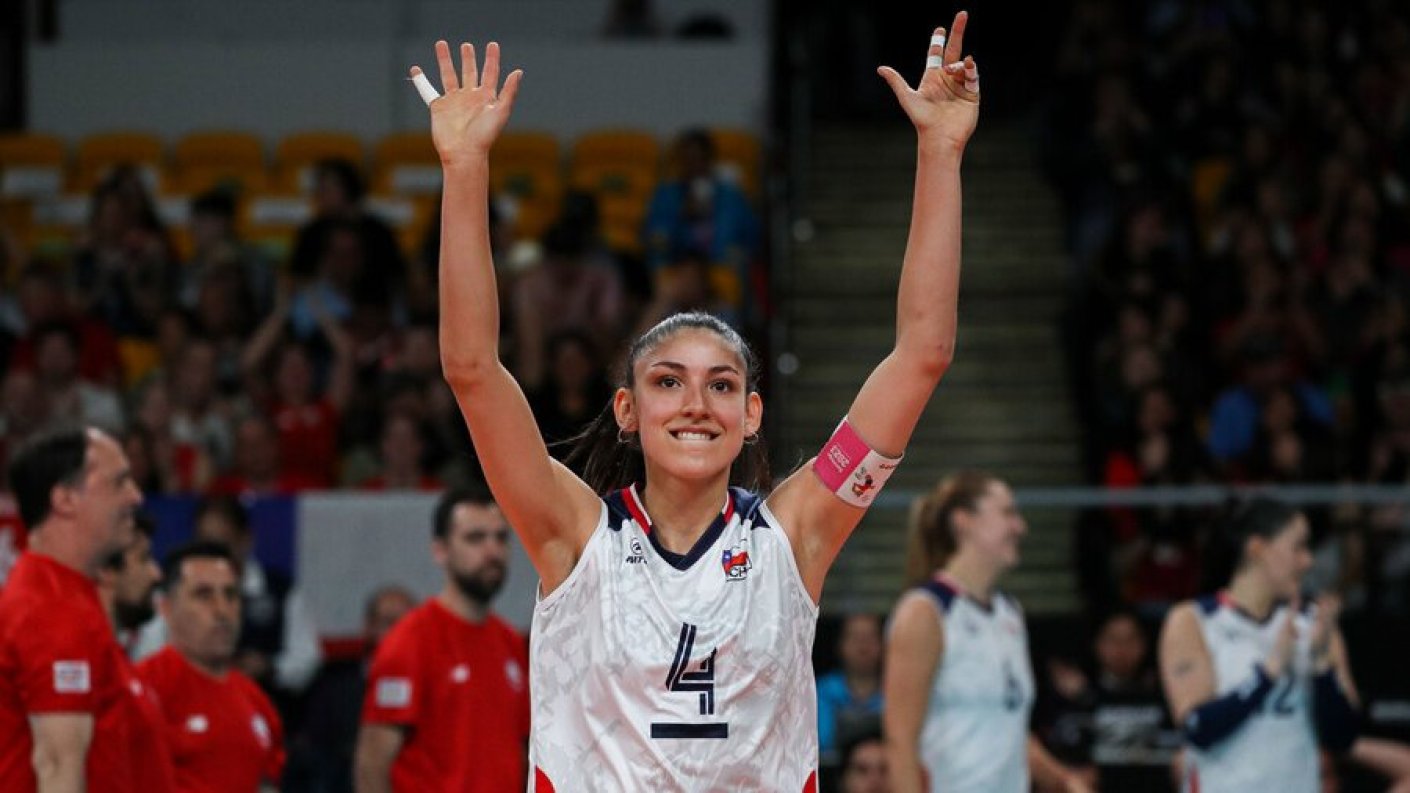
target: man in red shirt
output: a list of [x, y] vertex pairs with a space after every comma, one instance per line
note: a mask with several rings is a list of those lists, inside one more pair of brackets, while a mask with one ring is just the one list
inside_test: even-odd
[[39, 433], [22, 446], [11, 461], [9, 476], [22, 519], [29, 528], [29, 546], [15, 566], [0, 596], [0, 791], [104, 791], [128, 789], [134, 764], [142, 760], [130, 756], [124, 732], [95, 730], [121, 700], [123, 690], [119, 672], [120, 651], [93, 582], [102, 561], [132, 543], [134, 514], [142, 499], [122, 449], [113, 438], [95, 429], [64, 428]]
[[503, 583], [507, 564], [508, 524], [484, 485], [472, 489], [447, 493], [436, 508], [432, 555], [446, 575], [441, 592], [403, 617], [378, 648], [369, 673], [354, 765], [359, 793], [445, 791], [494, 793], [523, 788], [526, 778], [525, 744], [529, 725], [526, 646], [522, 635], [489, 611], [489, 604]]
[[[128, 736], [128, 755], [136, 760], [129, 789], [135, 793], [175, 793], [175, 775], [170, 750], [166, 740], [164, 722], [155, 692], [140, 681], [133, 666], [124, 654], [118, 653], [117, 660], [119, 681], [123, 692], [116, 705], [99, 719], [96, 728], [99, 735], [123, 734]], [[153, 616], [153, 592], [161, 578], [161, 572], [151, 555], [151, 536], [155, 529], [155, 523], [146, 515], [137, 515], [135, 539], [127, 548], [112, 555], [100, 567], [97, 583], [99, 597], [120, 642]]]
[[177, 791], [208, 793], [255, 793], [263, 783], [278, 783], [284, 763], [282, 726], [274, 708], [257, 684], [233, 667], [236, 641], [240, 623], [240, 591], [237, 564], [226, 546], [197, 542], [174, 551], [166, 560], [161, 610], [169, 630], [169, 646], [137, 666], [140, 679], [157, 692], [175, 765]]

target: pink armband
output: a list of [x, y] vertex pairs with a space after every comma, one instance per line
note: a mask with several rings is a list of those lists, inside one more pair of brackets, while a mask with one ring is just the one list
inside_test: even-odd
[[812, 467], [825, 486], [848, 504], [864, 508], [869, 505], [899, 464], [901, 458], [888, 458], [869, 448], [844, 418], [816, 458]]

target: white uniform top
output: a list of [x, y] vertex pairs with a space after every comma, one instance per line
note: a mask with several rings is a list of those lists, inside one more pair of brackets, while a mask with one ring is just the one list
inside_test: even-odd
[[1013, 599], [995, 592], [988, 608], [965, 594], [952, 582], [939, 575], [920, 588], [934, 597], [943, 615], [944, 651], [935, 675], [920, 741], [920, 759], [927, 772], [932, 793], [1029, 793], [1027, 754], [1030, 712], [1034, 701], [1034, 684], [1022, 611]]
[[[1320, 790], [1318, 746], [1310, 707], [1312, 688], [1311, 637], [1314, 611], [1310, 605], [1295, 617], [1299, 636], [1290, 670], [1276, 683], [1259, 708], [1230, 735], [1207, 751], [1188, 745], [1186, 791], [1202, 793], [1242, 793], [1246, 791], [1275, 791], [1279, 793], [1316, 793]], [[1276, 606], [1265, 620], [1257, 622], [1220, 593], [1197, 600], [1200, 627], [1215, 672], [1215, 697], [1221, 697], [1251, 680], [1256, 666], [1268, 658], [1290, 610], [1285, 605]]]
[[660, 547], [634, 487], [606, 496], [600, 520], [570, 576], [535, 607], [530, 646], [532, 791], [815, 791], [818, 756], [816, 691], [811, 659], [818, 610], [804, 587], [787, 536], [758, 496], [732, 488], [719, 516], [687, 555], [674, 554]]

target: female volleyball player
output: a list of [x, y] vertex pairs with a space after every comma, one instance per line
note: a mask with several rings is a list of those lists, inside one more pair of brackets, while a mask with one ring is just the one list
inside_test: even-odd
[[1316, 793], [1319, 789], [1319, 742], [1333, 752], [1345, 752], [1356, 741], [1356, 694], [1343, 641], [1336, 627], [1336, 602], [1325, 599], [1306, 609], [1299, 604], [1300, 583], [1313, 562], [1308, 549], [1309, 530], [1306, 518], [1288, 505], [1257, 498], [1235, 510], [1219, 534], [1230, 546], [1231, 574], [1225, 591], [1173, 608], [1166, 620], [1158, 649], [1162, 680], [1172, 715], [1183, 731], [1187, 750], [1184, 765], [1187, 790], [1209, 793], [1274, 789], [1280, 793]]
[[894, 612], [888, 638], [883, 688], [885, 703], [884, 724], [894, 792], [927, 791], [950, 793], [1028, 793], [1030, 774], [1043, 790], [1087, 791], [1085, 782], [1058, 762], [1028, 733], [1034, 690], [1023, 613], [1016, 602], [993, 587], [998, 576], [1018, 563], [1020, 541], [1027, 529], [1008, 486], [995, 476], [971, 471], [948, 477], [917, 502], [911, 516], [908, 577], [919, 586], [902, 596]]
[[417, 68], [412, 77], [430, 101], [432, 135], [445, 172], [440, 264], [441, 352], [444, 373], [456, 395], [489, 483], [541, 577], [530, 651], [533, 787], [538, 790], [802, 790], [815, 788], [817, 715], [810, 659], [820, 593], [831, 561], [896, 463], [928, 399], [950, 362], [955, 333], [960, 253], [960, 160], [978, 116], [978, 75], [972, 59], [961, 57], [965, 16], [960, 14], [947, 45], [937, 30], [921, 82], [914, 91], [891, 68], [880, 69], [919, 134], [913, 218], [900, 278], [896, 346], [871, 374], [823, 452], [766, 496], [730, 487], [731, 481], [758, 485], [757, 444], [762, 415], [753, 357], [737, 333], [707, 314], [669, 316], [638, 339], [629, 351], [623, 384], [583, 440], [584, 479], [550, 458], [519, 386], [498, 360], [499, 322], [487, 220], [488, 153], [509, 117], [523, 75], [515, 70], [499, 89], [499, 47], [489, 43], [481, 73], [470, 44], [462, 44], [460, 74], [444, 41], [436, 45], [444, 96], [438, 99]]

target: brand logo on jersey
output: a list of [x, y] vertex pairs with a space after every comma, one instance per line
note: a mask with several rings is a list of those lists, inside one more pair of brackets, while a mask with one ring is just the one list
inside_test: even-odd
[[632, 538], [630, 544], [631, 553], [625, 558], [625, 562], [629, 564], [645, 564], [644, 550], [639, 539]]
[[375, 690], [375, 702], [379, 707], [388, 708], [402, 708], [407, 707], [411, 704], [412, 692], [412, 683], [408, 678], [398, 677], [389, 677], [378, 680]]
[[132, 694], [137, 697], [143, 696], [143, 687], [140, 681], [134, 679], [129, 682], [129, 689]]
[[191, 733], [200, 734], [207, 732], [209, 728], [209, 720], [203, 715], [198, 714], [188, 717], [184, 726], [186, 731]]
[[517, 663], [512, 660], [506, 660], [505, 665], [505, 675], [512, 688], [517, 691], [522, 690], [523, 684], [523, 672]]
[[450, 674], [451, 680], [455, 683], [464, 683], [468, 681], [471, 675], [471, 670], [467, 664], [462, 663], [457, 665], [452, 669]]
[[87, 661], [75, 660], [62, 660], [53, 662], [53, 688], [55, 693], [68, 694], [81, 694], [90, 692], [91, 688], [90, 668]]
[[257, 740], [263, 748], [267, 748], [272, 744], [272, 734], [269, 726], [265, 719], [260, 715], [257, 714], [252, 717], [251, 724], [251, 728]]
[[746, 577], [752, 565], [745, 543], [742, 541], [732, 549], [722, 551], [722, 566], [727, 580], [733, 581], [742, 580]]

